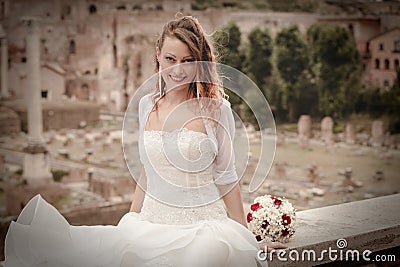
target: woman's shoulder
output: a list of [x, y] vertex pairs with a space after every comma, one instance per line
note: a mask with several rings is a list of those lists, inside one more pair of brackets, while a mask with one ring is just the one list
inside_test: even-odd
[[215, 98], [207, 99], [206, 97], [205, 104], [206, 102], [205, 107], [210, 106], [212, 107], [211, 110], [215, 111], [230, 110], [231, 108], [231, 103], [225, 98]]
[[227, 99], [223, 98], [222, 97], [222, 102], [221, 100], [219, 108], [222, 116], [231, 115], [232, 111], [231, 104]]
[[140, 98], [138, 107], [139, 111], [139, 116], [142, 116], [146, 114], [146, 110], [148, 112], [153, 106], [153, 100], [152, 102], [153, 94], [151, 93], [145, 95]]
[[141, 97], [140, 102], [139, 100], [139, 105], [148, 104], [146, 103], [151, 103], [152, 101], [152, 96], [155, 94], [151, 93], [149, 93]]
[[228, 99], [224, 98], [222, 98], [222, 102], [223, 106], [228, 107], [226, 108], [231, 108], [231, 104]]
[[231, 107], [231, 103], [226, 99], [225, 98], [221, 98], [216, 101], [214, 108], [208, 113], [211, 119], [211, 121], [218, 122], [216, 125], [212, 124], [214, 126], [219, 125], [223, 125], [224, 128], [229, 127], [233, 118], [233, 112]]
[[150, 108], [154, 105], [154, 100], [153, 102], [154, 97], [154, 93], [148, 93], [140, 98], [139, 104], [139, 108], [141, 109]]

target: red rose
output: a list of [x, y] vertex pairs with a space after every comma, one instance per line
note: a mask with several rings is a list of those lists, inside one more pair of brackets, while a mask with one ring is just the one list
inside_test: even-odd
[[284, 237], [288, 235], [289, 233], [290, 232], [286, 229], [285, 228], [282, 232], [282, 236]]
[[283, 225], [287, 225], [291, 223], [291, 219], [290, 216], [289, 216], [285, 214], [283, 216], [282, 214], [282, 219]]
[[280, 206], [282, 201], [277, 198], [274, 196], [270, 196], [270, 197], [273, 201], [274, 205], [278, 206], [279, 207]]
[[261, 208], [263, 208], [263, 206], [258, 202], [253, 204], [252, 204], [250, 208], [251, 208], [252, 211], [256, 211]]
[[247, 222], [249, 223], [253, 218], [252, 219], [252, 215], [253, 214], [249, 213], [247, 215]]
[[278, 206], [278, 208], [281, 204], [281, 200], [280, 200], [276, 198], [274, 200], [274, 205]]
[[264, 220], [261, 225], [262, 228], [265, 229], [268, 227], [269, 223], [267, 220]]

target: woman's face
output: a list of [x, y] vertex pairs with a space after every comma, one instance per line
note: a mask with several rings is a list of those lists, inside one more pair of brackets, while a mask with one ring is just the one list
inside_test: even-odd
[[162, 71], [162, 76], [166, 84], [166, 90], [173, 89], [187, 89], [189, 85], [193, 80], [195, 76], [196, 72], [195, 64], [190, 62], [194, 62], [194, 58], [191, 53], [187, 45], [178, 39], [171, 37], [166, 37], [163, 44], [161, 50], [157, 50], [157, 58], [159, 62], [160, 66], [160, 70]]

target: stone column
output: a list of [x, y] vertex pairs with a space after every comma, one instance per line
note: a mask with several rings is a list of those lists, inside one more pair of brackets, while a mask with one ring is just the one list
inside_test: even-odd
[[372, 146], [377, 147], [379, 147], [383, 145], [384, 139], [384, 122], [380, 120], [376, 120], [372, 122], [371, 133], [372, 136], [371, 139]]
[[1, 83], [0, 88], [1, 94], [1, 98], [6, 98], [10, 97], [10, 94], [8, 90], [8, 46], [6, 36], [2, 28], [0, 30], [0, 47], [1, 45], [0, 52], [1, 61], [0, 64], [0, 69]]
[[298, 125], [298, 137], [299, 145], [304, 149], [308, 149], [309, 147], [309, 140], [311, 136], [311, 117], [308, 115], [301, 115], [298, 122], [297, 127]]
[[355, 144], [355, 139], [356, 141], [355, 134], [355, 130], [353, 124], [349, 123], [347, 123], [345, 129], [345, 142], [348, 144]]
[[29, 183], [38, 184], [36, 183], [48, 182], [52, 176], [50, 172], [50, 161], [49, 154], [45, 146], [43, 135], [43, 124], [41, 100], [40, 85], [40, 42], [36, 19], [30, 18], [23, 19], [27, 24], [26, 46], [27, 70], [27, 88], [25, 88], [26, 92], [26, 100], [28, 123], [28, 145], [25, 149], [24, 171], [23, 176], [27, 181]]
[[331, 117], [327, 116], [323, 118], [321, 122], [321, 137], [323, 142], [328, 145], [333, 143], [333, 129], [334, 123]]

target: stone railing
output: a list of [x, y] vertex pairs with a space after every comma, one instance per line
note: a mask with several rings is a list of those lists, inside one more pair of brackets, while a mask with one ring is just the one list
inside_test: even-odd
[[[288, 244], [288, 249], [275, 253], [271, 261], [267, 258], [269, 267], [288, 266], [314, 266], [318, 265], [339, 266], [363, 266], [363, 257], [368, 257], [371, 261], [375, 260], [376, 255], [381, 256], [381, 263], [384, 255], [389, 264], [395, 260], [396, 264], [400, 264], [400, 214], [399, 210], [400, 194], [381, 197], [297, 212], [297, 219], [298, 223], [296, 233]], [[129, 203], [124, 203], [114, 207], [104, 207], [99, 211], [98, 207], [85, 211], [86, 216], [83, 218], [81, 213], [73, 213], [64, 214], [71, 223], [84, 220], [86, 224], [114, 224], [118, 221], [109, 221], [104, 218], [120, 218], [129, 208]], [[2, 224], [1, 230], [3, 242], [10, 221]], [[359, 260], [354, 261], [354, 265], [348, 263], [352, 255], [356, 258], [358, 252]], [[366, 266], [376, 266], [364, 261]], [[259, 257], [266, 257], [262, 253]], [[336, 264], [331, 261], [340, 261]], [[348, 260], [345, 265], [346, 255]]]
[[[400, 194], [380, 197], [303, 211], [297, 213], [298, 223], [296, 232], [290, 242], [286, 244], [289, 248], [276, 253], [269, 262], [269, 267], [288, 266], [314, 266], [328, 263], [335, 264], [331, 261], [339, 261], [336, 266], [377, 266], [368, 264], [379, 262], [389, 264], [399, 264], [400, 230]], [[260, 255], [261, 257], [269, 259], [269, 255]]]

